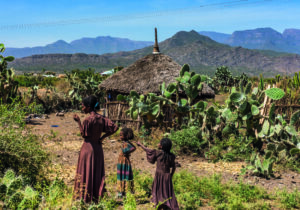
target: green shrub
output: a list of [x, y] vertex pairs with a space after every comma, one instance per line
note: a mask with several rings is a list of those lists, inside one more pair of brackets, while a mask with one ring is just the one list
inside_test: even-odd
[[300, 192], [296, 189], [291, 193], [289, 193], [285, 190], [276, 194], [279, 196], [282, 207], [286, 209], [290, 209], [294, 208], [296, 209], [300, 208]]
[[207, 158], [214, 161], [222, 160], [229, 161], [234, 161], [248, 159], [252, 152], [253, 151], [251, 145], [250, 147], [251, 142], [250, 139], [240, 136], [236, 137], [233, 133], [226, 138], [221, 139], [215, 138], [213, 143], [212, 143], [210, 148], [205, 153], [206, 158]]
[[126, 195], [126, 197], [123, 202], [124, 204], [124, 209], [127, 210], [136, 210], [136, 200], [134, 196], [134, 195], [129, 192], [127, 192]]
[[26, 107], [19, 102], [15, 102], [9, 105], [5, 104], [0, 104], [0, 155], [0, 171], [4, 171], [10, 168], [17, 172], [17, 174], [23, 175], [26, 183], [31, 184], [36, 184], [37, 179], [43, 177], [43, 170], [48, 160], [48, 155], [41, 146], [39, 141], [39, 137], [31, 133], [31, 131], [25, 128], [25, 122], [24, 120], [26, 112], [34, 110], [32, 106]]
[[221, 183], [221, 175], [214, 175], [210, 177], [206, 177], [202, 178], [196, 176], [186, 171], [180, 171], [179, 173], [175, 173], [173, 179], [175, 193], [178, 201], [182, 209], [197, 209], [200, 207], [205, 205], [204, 200], [208, 206], [213, 206], [217, 209], [269, 209], [269, 204], [260, 203], [260, 201], [264, 201], [267, 199], [273, 199], [270, 195], [263, 190], [254, 186], [249, 185], [242, 182], [238, 184], [232, 183], [227, 183], [225, 184]]
[[41, 200], [39, 194], [39, 193], [29, 186], [24, 187], [24, 181], [22, 177], [21, 176], [17, 177], [16, 176], [14, 171], [10, 169], [5, 172], [5, 174], [0, 183], [0, 190], [1, 188], [0, 195], [0, 200], [4, 202], [3, 203], [5, 208], [18, 209], [36, 209], [38, 206]]
[[20, 76], [16, 76], [15, 81], [17, 81], [18, 82], [20, 87], [32, 87], [36, 85], [42, 87], [42, 88], [48, 86], [55, 86], [56, 82], [60, 80], [60, 78], [52, 77], [44, 77], [40, 75], [38, 76], [34, 76], [18, 75]]
[[55, 179], [57, 180], [53, 181], [48, 190], [48, 192], [46, 196], [46, 202], [51, 206], [56, 206], [60, 200], [60, 199], [64, 198], [66, 193], [67, 193], [67, 187], [63, 180]]
[[185, 153], [189, 152], [200, 153], [201, 151], [201, 147], [204, 147], [207, 143], [206, 141], [202, 140], [201, 135], [200, 129], [197, 127], [193, 126], [188, 128], [177, 131], [171, 131], [170, 139], [171, 139], [174, 145], [174, 146], [173, 150], [178, 151], [184, 152]]

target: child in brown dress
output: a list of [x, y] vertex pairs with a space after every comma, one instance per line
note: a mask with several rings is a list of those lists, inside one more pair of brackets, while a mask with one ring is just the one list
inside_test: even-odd
[[118, 197], [120, 198], [124, 196], [125, 196], [126, 191], [130, 191], [132, 194], [134, 191], [133, 175], [131, 163], [129, 158], [131, 153], [135, 151], [136, 147], [128, 140], [132, 140], [134, 137], [133, 132], [131, 128], [123, 128], [120, 132], [120, 140], [122, 141], [121, 152], [119, 155], [117, 167], [117, 177], [118, 193]]
[[[177, 210], [179, 207], [175, 195], [172, 182], [172, 178], [174, 173], [176, 169], [175, 162], [175, 155], [170, 152], [172, 145], [171, 140], [167, 138], [163, 138], [158, 146], [159, 150], [151, 149], [147, 148], [139, 142], [135, 143], [139, 146], [141, 146], [144, 151], [146, 151], [147, 157], [148, 162], [153, 163], [151, 164], [157, 163], [156, 169], [155, 176], [152, 186], [152, 202], [158, 205], [160, 201], [162, 204], [160, 207]], [[172, 169], [170, 173], [170, 168]]]

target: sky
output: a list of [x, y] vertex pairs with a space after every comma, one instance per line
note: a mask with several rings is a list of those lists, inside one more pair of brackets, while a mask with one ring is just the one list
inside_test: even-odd
[[9, 1], [5, 0], [0, 0], [1, 7], [0, 18], [0, 43], [4, 43], [6, 47], [15, 47], [19, 48], [24, 47], [44, 46], [59, 40], [63, 40], [68, 42], [85, 37], [94, 38], [98, 36], [108, 36], [124, 38], [140, 41], [154, 41], [154, 27], [158, 28], [158, 40], [159, 42], [169, 38], [179, 31], [188, 31], [192, 30], [201, 31], [215, 31], [230, 34], [234, 31], [266, 27], [270, 27], [282, 33], [284, 29], [291, 28], [300, 29], [300, 0], [43, 0], [13, 0]]

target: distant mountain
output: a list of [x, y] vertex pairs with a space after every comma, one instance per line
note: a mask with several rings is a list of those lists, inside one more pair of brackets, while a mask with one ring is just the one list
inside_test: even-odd
[[256, 29], [250, 30], [236, 31], [232, 34], [228, 36], [228, 34], [224, 34], [216, 32], [199, 32], [199, 34], [205, 35], [218, 42], [232, 46], [240, 46], [245, 48], [252, 49], [271, 50], [279, 52], [295, 53], [300, 54], [300, 29], [286, 29], [282, 34], [271, 28], [258, 28]]
[[199, 34], [210, 37], [212, 39], [215, 41], [219, 42], [220, 43], [226, 43], [226, 41], [230, 38], [231, 34], [219, 33], [220, 32], [205, 31], [201, 31], [197, 33], [199, 33]]
[[300, 29], [285, 29], [285, 30], [282, 35], [283, 35], [284, 38], [289, 42], [293, 43], [297, 43], [299, 47], [300, 41]]
[[[231, 47], [228, 45], [218, 43], [206, 36], [201, 35], [195, 31], [186, 32], [182, 30], [163, 42], [159, 43], [159, 47], [162, 53], [168, 55], [181, 65], [188, 63], [194, 71], [210, 74], [213, 74], [216, 68], [223, 65], [227, 66], [236, 73], [240, 73], [244, 72], [250, 75], [258, 75], [262, 73], [267, 76], [272, 76], [278, 74], [292, 74], [300, 69], [300, 55], [274, 52], [272, 51], [252, 50], [239, 47]], [[117, 66], [127, 66], [146, 55], [152, 52], [152, 46], [128, 52], [121, 52], [110, 54], [99, 55], [75, 54], [59, 54], [37, 55], [14, 60], [10, 65], [17, 70], [23, 70], [28, 71], [37, 70], [39, 71], [43, 68], [55, 71], [70, 70], [76, 68], [94, 68], [99, 71]]]
[[11, 55], [18, 58], [29, 56], [37, 54], [42, 54], [65, 53], [77, 53], [96, 54], [113, 53], [121, 51], [129, 51], [142, 48], [153, 44], [153, 42], [143, 41], [135, 41], [123, 38], [119, 38], [107, 36], [101, 36], [94, 38], [84, 38], [72, 41], [73, 42], [68, 43], [62, 40], [59, 40], [51, 44], [44, 46], [36, 47], [28, 48], [30, 47], [22, 48], [6, 48], [4, 55]]

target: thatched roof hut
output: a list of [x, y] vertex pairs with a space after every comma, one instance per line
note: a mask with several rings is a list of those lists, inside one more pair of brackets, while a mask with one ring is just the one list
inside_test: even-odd
[[175, 81], [175, 78], [179, 76], [179, 72], [181, 68], [181, 66], [172, 60], [169, 56], [162, 54], [150, 54], [138, 60], [134, 63], [126, 68], [116, 73], [107, 79], [102, 82], [99, 87], [107, 90], [108, 91], [123, 93], [127, 94], [132, 90], [136, 90], [139, 94], [152, 92], [153, 93], [159, 93], [159, 85], [164, 82], [168, 84]]
[[[162, 54], [150, 54], [145, 56], [126, 68], [116, 73], [102, 82], [99, 87], [106, 90], [106, 91], [113, 92], [117, 94], [129, 94], [131, 90], [136, 90], [139, 94], [154, 93], [159, 93], [159, 85], [165, 82], [167, 86], [170, 83], [175, 82], [175, 80], [179, 75], [180, 70], [181, 66], [170, 58], [169, 56]], [[211, 98], [215, 96], [214, 92], [208, 85], [204, 84], [202, 92], [198, 95], [204, 98]]]

